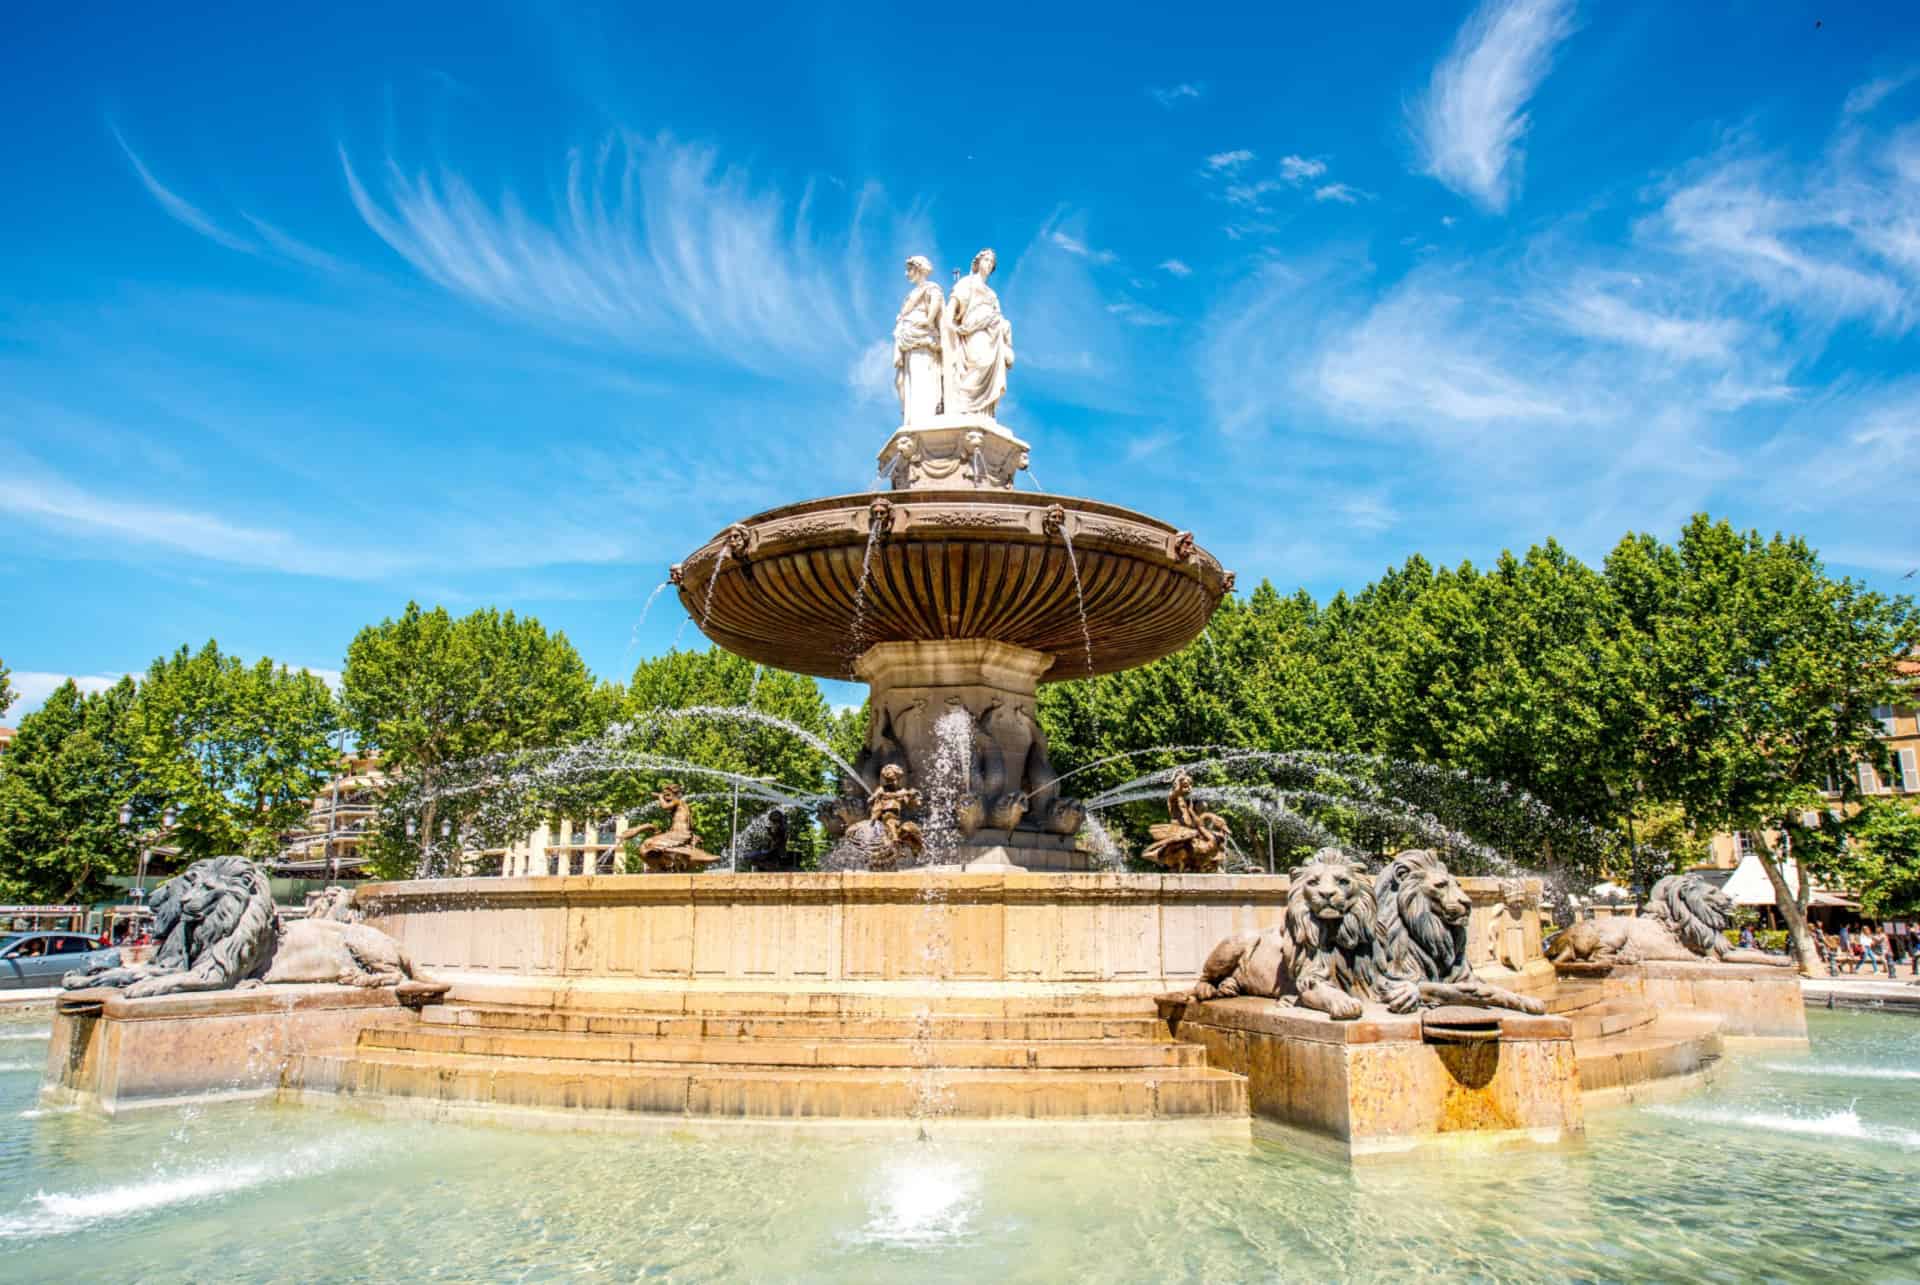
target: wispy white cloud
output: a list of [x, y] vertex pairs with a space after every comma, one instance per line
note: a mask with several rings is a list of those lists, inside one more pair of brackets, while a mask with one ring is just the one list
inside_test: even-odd
[[1055, 227], [1046, 234], [1052, 244], [1068, 253], [1098, 264], [1112, 263], [1116, 257], [1112, 251], [1095, 249], [1089, 246], [1081, 239]]
[[1561, 387], [1516, 371], [1503, 336], [1487, 328], [1485, 310], [1470, 305], [1461, 285], [1443, 276], [1422, 275], [1394, 290], [1348, 331], [1324, 348], [1311, 375], [1320, 400], [1338, 413], [1362, 419], [1412, 424], [1425, 420], [1427, 431], [1442, 432], [1435, 419], [1476, 428], [1502, 422], [1554, 423], [1570, 421], [1580, 413]]
[[896, 399], [893, 342], [888, 339], [878, 339], [862, 351], [851, 364], [848, 371], [847, 383], [856, 400], [863, 404], [883, 404]]
[[1811, 321], [1862, 319], [1889, 330], [1907, 331], [1920, 321], [1920, 128], [1909, 126], [1878, 144], [1844, 131], [1818, 164], [1802, 167], [1737, 140], [1669, 182], [1663, 206], [1641, 229], [1650, 241], [1667, 245], [1693, 261], [1748, 283], [1775, 305], [1793, 307]]
[[1168, 87], [1150, 87], [1147, 92], [1163, 107], [1171, 108], [1183, 100], [1196, 100], [1203, 96], [1206, 86], [1202, 83], [1188, 83], [1184, 82]]
[[74, 674], [40, 671], [13, 671], [8, 681], [19, 700], [6, 711], [5, 718], [9, 724], [17, 724], [21, 718], [39, 709], [50, 694], [71, 679], [82, 694], [95, 694], [108, 690], [129, 674]]
[[1326, 162], [1291, 154], [1282, 158], [1280, 165], [1282, 177], [1290, 182], [1297, 183], [1321, 177], [1327, 170]]
[[882, 290], [872, 268], [933, 245], [932, 234], [919, 210], [889, 215], [878, 187], [858, 189], [834, 236], [816, 232], [822, 213], [811, 188], [790, 204], [774, 188], [756, 186], [745, 171], [724, 165], [711, 147], [612, 135], [593, 153], [570, 151], [564, 185], [550, 212], [533, 214], [510, 191], [490, 202], [453, 170], [409, 173], [388, 157], [379, 191], [370, 188], [343, 147], [340, 156], [351, 199], [367, 226], [426, 278], [477, 303], [524, 319], [567, 326], [628, 343], [707, 349], [731, 363], [762, 371], [818, 369], [822, 359], [848, 359], [886, 329]]
[[1255, 153], [1246, 149], [1236, 149], [1212, 154], [1206, 158], [1206, 167], [1208, 171], [1216, 173], [1226, 172], [1231, 174], [1255, 159]]
[[1131, 437], [1123, 445], [1123, 455], [1128, 463], [1137, 463], [1160, 454], [1180, 441], [1180, 435], [1170, 430], [1161, 430]]
[[212, 241], [233, 250], [250, 254], [258, 251], [255, 244], [226, 230], [202, 210], [160, 182], [126, 140], [117, 127], [112, 127], [113, 136], [142, 184], [164, 211], [176, 221]]
[[1175, 258], [1170, 258], [1163, 261], [1158, 265], [1159, 269], [1177, 278], [1185, 278], [1192, 275], [1192, 268], [1182, 260]]
[[1319, 202], [1333, 202], [1347, 204], [1357, 203], [1364, 194], [1346, 183], [1334, 183], [1317, 187], [1314, 192], [1314, 199]]
[[1903, 89], [1920, 75], [1920, 67], [1912, 67], [1890, 76], [1880, 77], [1858, 86], [1848, 94], [1843, 105], [1843, 112], [1849, 116], [1863, 115], [1872, 111], [1889, 97]]
[[1130, 299], [1123, 299], [1107, 304], [1107, 311], [1131, 325], [1145, 327], [1163, 327], [1177, 324], [1177, 319], [1170, 314], [1148, 307]]
[[266, 245], [284, 258], [321, 272], [337, 275], [347, 272], [349, 268], [346, 262], [298, 239], [273, 224], [243, 211], [242, 216]]
[[1523, 163], [1522, 143], [1531, 123], [1525, 107], [1551, 70], [1558, 47], [1571, 35], [1575, 27], [1572, 0], [1485, 0], [1459, 31], [1452, 49], [1435, 68], [1428, 89], [1413, 111], [1425, 172], [1493, 212], [1507, 209]]
[[210, 511], [84, 489], [16, 451], [0, 484], [0, 510], [18, 526], [56, 534], [67, 540], [93, 541], [120, 554], [136, 549], [282, 573], [352, 581], [376, 581], [435, 567], [461, 568], [542, 566], [565, 562], [611, 562], [627, 553], [618, 540], [570, 524], [541, 523], [538, 533], [497, 514], [486, 529], [433, 528], [432, 522], [410, 533], [407, 552], [383, 543], [351, 543], [323, 535], [305, 536], [278, 526], [244, 524]]
[[1755, 342], [1746, 325], [1734, 318], [1681, 316], [1657, 301], [1657, 291], [1643, 291], [1656, 299], [1650, 303], [1640, 303], [1627, 296], [1643, 286], [1639, 279], [1618, 277], [1581, 279], [1544, 306], [1570, 334], [1593, 340], [1643, 349], [1681, 361], [1729, 364], [1741, 348]]

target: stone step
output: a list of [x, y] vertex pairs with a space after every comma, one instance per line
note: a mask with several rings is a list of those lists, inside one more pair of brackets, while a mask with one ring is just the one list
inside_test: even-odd
[[1136, 1019], [1153, 1014], [1153, 996], [1133, 992], [1037, 985], [1009, 993], [1005, 983], [926, 982], [926, 989], [888, 990], [813, 988], [760, 991], [701, 987], [680, 979], [628, 984], [600, 979], [579, 982], [477, 981], [457, 978], [445, 1002], [451, 1006], [690, 1016], [827, 1016], [910, 1019], [931, 1005], [945, 1015], [996, 1018], [1072, 1017]]
[[360, 1034], [358, 1048], [364, 1052], [383, 1051], [660, 1066], [682, 1064], [752, 1067], [1130, 1069], [1205, 1065], [1204, 1050], [1195, 1044], [1095, 1038], [1091, 1040], [796, 1038], [682, 1038], [601, 1034], [516, 1032], [500, 1030], [463, 1031], [452, 1026], [422, 1026], [369, 1028]]
[[1692, 1011], [1662, 1014], [1655, 1021], [1621, 1033], [1588, 1040], [1575, 1040], [1575, 1051], [1583, 1092], [1607, 1091], [1629, 1095], [1638, 1086], [1654, 1081], [1697, 1073], [1710, 1067], [1723, 1054], [1722, 1018], [1713, 1014]]
[[423, 1026], [434, 1030], [552, 1032], [692, 1039], [835, 1038], [1006, 1040], [1171, 1040], [1164, 1023], [1153, 1017], [989, 1017], [944, 1014], [908, 1017], [877, 1017], [714, 1014], [667, 1015], [623, 1012], [457, 1005], [423, 1009]]
[[1561, 1014], [1569, 1019], [1575, 1041], [1592, 1040], [1624, 1033], [1656, 1022], [1658, 1011], [1646, 1004], [1631, 1000], [1617, 998], [1586, 1006]]
[[291, 1059], [283, 1078], [283, 1092], [316, 1091], [498, 1109], [632, 1112], [682, 1117], [865, 1120], [944, 1118], [979, 1120], [1066, 1120], [1246, 1117], [1248, 1108], [1245, 1078], [1202, 1066], [1123, 1071], [996, 1069], [939, 1070], [812, 1068], [805, 1070], [686, 1065], [671, 1068], [447, 1054], [420, 1055], [400, 1050], [366, 1050], [347, 1057], [304, 1055]]
[[1548, 1012], [1558, 1015], [1568, 1015], [1579, 1009], [1606, 1002], [1609, 992], [1605, 982], [1598, 979], [1584, 979], [1561, 976], [1557, 979], [1553, 992], [1547, 999]]

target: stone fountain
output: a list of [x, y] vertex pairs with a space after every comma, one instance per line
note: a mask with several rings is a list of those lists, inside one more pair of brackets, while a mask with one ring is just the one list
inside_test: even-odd
[[754, 515], [726, 528], [674, 567], [671, 576], [690, 615], [714, 642], [751, 660], [823, 678], [864, 680], [872, 693], [865, 749], [823, 820], [837, 838], [864, 817], [882, 768], [898, 765], [922, 798], [930, 861], [974, 868], [1087, 869], [1074, 841], [1085, 811], [1059, 792], [1036, 710], [1037, 684], [1125, 670], [1173, 653], [1197, 638], [1234, 580], [1187, 530], [1116, 505], [1014, 489], [1031, 449], [996, 418], [1012, 356], [1011, 330], [989, 285], [993, 256], [985, 250], [945, 304], [917, 258], [895, 337], [903, 423], [888, 435], [877, 460], [890, 492], [809, 500]]
[[204, 862], [162, 892], [173, 930], [156, 969], [73, 979], [53, 1022], [44, 1096], [112, 1111], [211, 1095], [398, 1102], [446, 1114], [561, 1113], [594, 1126], [636, 1116], [909, 1122], [920, 1137], [932, 1118], [1261, 1122], [1356, 1158], [1439, 1146], [1566, 1142], [1584, 1130], [1583, 1101], [1708, 1068], [1728, 1038], [1805, 1041], [1797, 978], [1724, 951], [1722, 906], [1690, 884], [1665, 885], [1664, 918], [1633, 928], [1586, 927], [1542, 953], [1539, 879], [1452, 878], [1437, 852], [1403, 851], [1375, 877], [1333, 849], [1286, 877], [1218, 871], [1229, 829], [1179, 774], [1145, 857], [1166, 873], [1091, 872], [1076, 839], [1086, 809], [1060, 793], [1034, 703], [1038, 684], [1139, 666], [1189, 644], [1232, 586], [1232, 575], [1173, 524], [1100, 502], [1015, 490], [1031, 451], [997, 419], [1015, 353], [984, 251], [948, 299], [916, 256], [894, 335], [902, 420], [878, 451], [888, 491], [790, 504], [732, 524], [673, 569], [684, 606], [715, 642], [765, 665], [870, 684], [867, 740], [823, 818], [841, 841], [829, 870], [773, 873], [712, 870], [678, 786], [661, 788], [666, 824], [640, 847], [647, 874], [425, 879], [362, 886], [334, 923], [283, 924], [257, 871]]

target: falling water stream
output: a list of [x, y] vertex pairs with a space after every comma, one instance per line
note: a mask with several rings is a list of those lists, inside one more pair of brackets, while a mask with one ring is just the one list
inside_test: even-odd
[[1063, 522], [1059, 532], [1069, 559], [1075, 591], [1080, 631], [1082, 636], [1085, 662], [1085, 673], [1091, 675], [1094, 669], [1092, 646], [1081, 576], [1069, 526]]

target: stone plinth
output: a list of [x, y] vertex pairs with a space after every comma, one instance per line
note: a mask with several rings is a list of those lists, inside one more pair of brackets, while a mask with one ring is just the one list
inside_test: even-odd
[[1635, 964], [1573, 964], [1560, 966], [1561, 976], [1601, 983], [1607, 996], [1636, 1000], [1661, 1014], [1695, 1010], [1720, 1017], [1719, 1035], [1731, 1040], [1780, 1041], [1805, 1045], [1807, 1038], [1805, 1001], [1798, 972], [1789, 964], [1722, 963], [1703, 961], [1651, 961]]
[[1398, 1016], [1375, 1009], [1356, 1021], [1335, 1021], [1322, 1014], [1265, 999], [1241, 998], [1195, 1003], [1179, 995], [1160, 999], [1160, 1013], [1177, 1039], [1205, 1045], [1210, 1066], [1246, 1076], [1250, 1110], [1256, 1117], [1317, 1140], [1329, 1149], [1354, 1160], [1469, 1145], [1557, 1144], [1583, 1135], [1584, 1119], [1571, 1026], [1565, 1019], [1498, 1012], [1499, 1039], [1480, 1043], [1428, 1043], [1418, 1015]]
[[274, 1094], [290, 1057], [351, 1051], [364, 1027], [411, 1020], [392, 989], [313, 985], [176, 995], [132, 1000], [114, 993], [96, 1008], [79, 1000], [90, 992], [71, 992], [57, 1004], [42, 1091], [43, 1101], [94, 1107], [109, 1114], [131, 1108], [169, 1105], [184, 1100], [255, 1097]]
[[1031, 448], [989, 416], [977, 415], [938, 415], [896, 430], [878, 456], [877, 468], [895, 490], [926, 488], [950, 489], [963, 486], [1008, 490], [1014, 488], [1018, 472], [1028, 467]]

